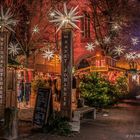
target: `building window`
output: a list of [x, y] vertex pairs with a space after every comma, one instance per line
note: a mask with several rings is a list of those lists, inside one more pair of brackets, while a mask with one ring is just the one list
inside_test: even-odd
[[90, 38], [90, 15], [86, 12], [84, 12], [84, 16], [81, 20], [82, 36], [84, 38]]

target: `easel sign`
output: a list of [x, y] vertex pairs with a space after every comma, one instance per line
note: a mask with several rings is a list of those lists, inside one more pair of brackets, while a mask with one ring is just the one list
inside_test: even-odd
[[50, 105], [51, 95], [51, 90], [49, 89], [43, 88], [39, 88], [38, 91], [37, 96], [36, 103], [34, 111], [33, 122], [33, 124], [40, 126], [43, 126], [47, 121], [49, 114]]

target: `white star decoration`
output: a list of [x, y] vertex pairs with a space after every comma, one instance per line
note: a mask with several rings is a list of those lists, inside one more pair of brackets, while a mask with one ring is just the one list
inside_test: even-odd
[[4, 13], [3, 7], [1, 7], [0, 18], [0, 28], [5, 28], [13, 32], [14, 32], [13, 27], [16, 26], [16, 25], [18, 21], [19, 20], [14, 19], [14, 15], [10, 12], [10, 8], [8, 8], [8, 10]]
[[8, 51], [9, 49], [9, 55], [10, 53], [13, 57], [14, 56], [19, 54], [18, 50], [19, 52], [20, 48], [18, 46], [20, 45], [18, 43], [14, 44], [15, 43], [10, 43], [9, 46]]
[[34, 34], [39, 33], [40, 29], [39, 29], [38, 25], [35, 25], [32, 30], [33, 35]]
[[132, 44], [135, 46], [140, 42], [138, 38], [139, 37], [133, 37], [132, 39], [131, 37]]
[[112, 31], [118, 31], [122, 28], [121, 27], [119, 24], [115, 23], [112, 25]]
[[66, 6], [66, 3], [64, 3], [64, 13], [60, 12], [59, 10], [55, 10], [54, 13], [54, 17], [53, 15], [54, 20], [52, 20], [49, 22], [56, 23], [58, 26], [58, 28], [56, 32], [58, 32], [61, 28], [65, 26], [70, 25], [75, 28], [78, 29], [80, 28], [76, 25], [76, 22], [79, 22], [79, 19], [84, 16], [78, 16], [78, 13], [80, 12], [77, 12], [78, 6], [74, 8], [71, 8], [69, 12]]
[[97, 40], [95, 40], [94, 44], [98, 46], [100, 45], [100, 42]]
[[107, 44], [109, 44], [111, 40], [111, 38], [106, 36], [104, 39], [104, 43]]
[[96, 46], [92, 43], [87, 43], [86, 47], [85, 45], [86, 50], [91, 51], [89, 52], [93, 51]]
[[127, 53], [125, 56], [126, 59], [129, 60], [133, 60], [137, 58], [138, 57], [136, 53], [137, 52], [129, 52], [131, 53]]
[[51, 58], [52, 59], [54, 56], [54, 51], [51, 51], [50, 49], [46, 49], [48, 50], [44, 51], [43, 57], [48, 59], [49, 62]]
[[119, 56], [124, 53], [124, 49], [125, 50], [122, 46], [118, 45], [120, 46], [116, 47], [115, 46], [114, 53]]

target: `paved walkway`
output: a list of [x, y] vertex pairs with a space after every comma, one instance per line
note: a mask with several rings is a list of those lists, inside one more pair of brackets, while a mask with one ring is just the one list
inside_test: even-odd
[[55, 136], [44, 134], [32, 134], [29, 136], [22, 138], [19, 139], [22, 140], [140, 140], [140, 101], [135, 102], [133, 101], [126, 101], [126, 103], [119, 104], [119, 105], [112, 109], [107, 110], [108, 112], [108, 117], [106, 114], [100, 113], [97, 115], [97, 119], [94, 121], [90, 121], [82, 123], [81, 127], [81, 131], [80, 134], [77, 134], [71, 137], [65, 137]]

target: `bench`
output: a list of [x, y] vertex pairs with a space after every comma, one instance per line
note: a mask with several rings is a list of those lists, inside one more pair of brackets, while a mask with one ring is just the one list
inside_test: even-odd
[[79, 111], [80, 115], [80, 119], [83, 119], [84, 117], [85, 116], [92, 119], [96, 119], [96, 109], [93, 107], [84, 106], [84, 107], [79, 108], [75, 111]]
[[93, 107], [91, 107], [85, 106], [77, 109], [73, 112], [73, 116], [72, 120], [70, 124], [72, 128], [72, 131], [76, 132], [80, 132], [80, 126], [81, 120], [85, 117], [89, 119], [89, 118], [93, 120], [96, 119], [96, 109]]

